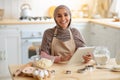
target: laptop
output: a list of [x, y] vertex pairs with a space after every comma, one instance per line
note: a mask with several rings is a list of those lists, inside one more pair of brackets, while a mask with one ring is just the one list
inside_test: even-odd
[[91, 47], [82, 47], [78, 48], [71, 58], [68, 62], [67, 64], [71, 64], [69, 65], [73, 64], [77, 64], [77, 63], [81, 64], [84, 60], [82, 56], [85, 55], [87, 55], [89, 53], [93, 54], [93, 52], [95, 48], [96, 47], [89, 46]]

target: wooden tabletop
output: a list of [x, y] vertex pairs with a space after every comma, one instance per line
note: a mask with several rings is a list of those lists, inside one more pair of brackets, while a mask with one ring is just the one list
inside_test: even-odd
[[[55, 75], [50, 79], [48, 80], [120, 80], [120, 71], [116, 72], [110, 70], [112, 69], [100, 69], [96, 68], [96, 66], [93, 67], [95, 68], [91, 68], [83, 72], [79, 73], [78, 74], [77, 70], [83, 68], [87, 65], [89, 64], [81, 64], [83, 65], [79, 64], [74, 65], [58, 64], [53, 64], [53, 66], [47, 69], [50, 70], [55, 70]], [[9, 68], [9, 70], [13, 80], [37, 80], [31, 77], [21, 77], [23, 76], [13, 77], [12, 75], [15, 71], [17, 69], [22, 65], [10, 65]], [[111, 59], [107, 65], [105, 66], [108, 67], [116, 65], [115, 60], [116, 59]], [[66, 71], [69, 70], [71, 71], [71, 74], [66, 74]]]

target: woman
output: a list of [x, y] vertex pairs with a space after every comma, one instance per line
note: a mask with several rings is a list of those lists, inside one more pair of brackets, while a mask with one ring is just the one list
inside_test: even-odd
[[[44, 33], [42, 42], [41, 47], [41, 51], [40, 53], [41, 57], [52, 58], [54, 57], [54, 62], [57, 63], [64, 61], [68, 61], [74, 53], [78, 47], [84, 47], [85, 45], [85, 43], [81, 35], [77, 29], [71, 27], [71, 13], [68, 7], [64, 5], [61, 5], [57, 7], [56, 8], [54, 12], [54, 19], [56, 23], [56, 26], [55, 27], [51, 29], [47, 29]], [[89, 55], [83, 56], [84, 60], [85, 63], [91, 60], [92, 57], [91, 54], [87, 54]]]
[[[56, 26], [55, 27], [51, 29], [47, 29], [44, 33], [43, 39], [40, 52], [40, 56], [43, 57], [49, 58], [53, 58], [55, 59], [54, 62], [57, 63], [64, 61], [68, 61], [74, 53], [78, 47], [84, 47], [85, 45], [85, 43], [81, 35], [77, 29], [73, 28], [71, 28], [71, 13], [69, 9], [69, 8], [64, 5], [61, 5], [57, 7], [54, 12], [54, 19], [56, 23]], [[16, 70], [17, 71], [13, 74], [16, 76], [20, 75], [22, 71], [25, 67], [32, 66], [33, 64], [34, 63], [30, 62], [28, 63]], [[91, 60], [92, 56], [92, 55], [88, 53], [88, 55], [84, 56], [83, 57], [85, 63], [89, 62]]]

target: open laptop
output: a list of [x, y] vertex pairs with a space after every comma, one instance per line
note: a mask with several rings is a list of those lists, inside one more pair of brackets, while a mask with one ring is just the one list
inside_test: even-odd
[[78, 48], [74, 54], [68, 62], [67, 64], [71, 64], [69, 65], [79, 63], [81, 64], [84, 60], [82, 56], [84, 55], [88, 55], [86, 54], [91, 53], [92, 54], [95, 48], [96, 47], [89, 46], [91, 47], [82, 47]]

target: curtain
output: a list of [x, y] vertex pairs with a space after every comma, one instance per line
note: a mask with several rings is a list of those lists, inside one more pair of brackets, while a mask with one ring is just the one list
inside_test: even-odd
[[94, 11], [93, 9], [93, 14], [98, 14], [102, 17], [104, 17], [102, 18], [108, 17], [109, 9], [111, 5], [112, 0], [94, 0], [94, 6], [93, 7]]
[[112, 3], [110, 7], [109, 12], [114, 16], [116, 16], [120, 18], [120, 7], [119, 9], [120, 5], [120, 0], [112, 0]]

